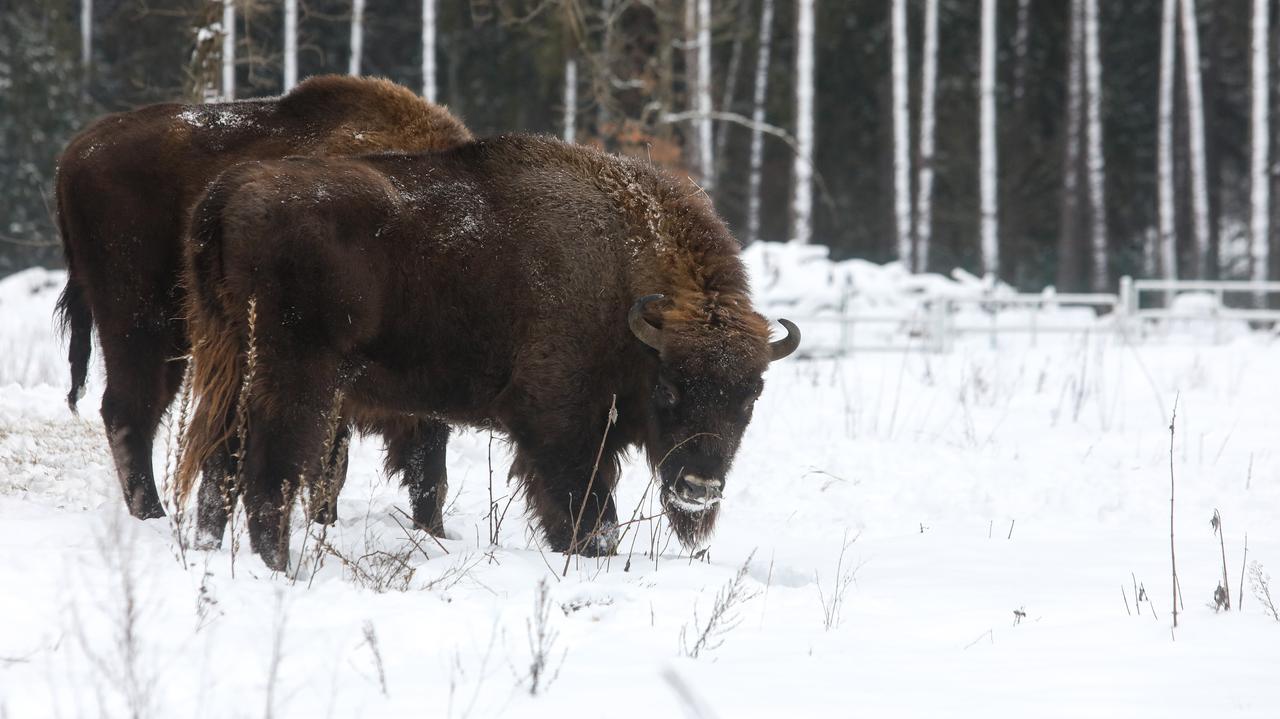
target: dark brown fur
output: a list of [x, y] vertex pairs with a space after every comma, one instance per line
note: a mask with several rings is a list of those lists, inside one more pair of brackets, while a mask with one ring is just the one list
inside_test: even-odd
[[[518, 476], [553, 550], [611, 552], [610, 526], [617, 521], [612, 495], [622, 451], [640, 444], [662, 477], [664, 503], [678, 510], [674, 492], [691, 477], [724, 480], [773, 355], [767, 322], [752, 309], [737, 243], [703, 196], [646, 165], [542, 137], [506, 136], [418, 156], [300, 159], [242, 164], [218, 178], [194, 212], [187, 277], [197, 374], [214, 379], [229, 362], [237, 368], [221, 380], [199, 383], [188, 464], [179, 472], [179, 491], [190, 491], [201, 457], [215, 450], [229, 425], [247, 345], [246, 309], [252, 297], [256, 310], [254, 383], [249, 399], [245, 497], [253, 546], [272, 567], [286, 564], [288, 535], [282, 528], [295, 479], [319, 458], [325, 402], [340, 388], [354, 414], [369, 423], [408, 412], [503, 431], [516, 446], [512, 475]], [[696, 545], [713, 526], [716, 504], [668, 513], [682, 541]], [[641, 342], [627, 324], [635, 299], [655, 293], [668, 299], [649, 305], [649, 323], [661, 326], [661, 353]], [[595, 466], [612, 399], [619, 411]]]
[[182, 315], [183, 292], [178, 283], [187, 213], [207, 184], [225, 169], [241, 161], [299, 155], [354, 154], [385, 150], [419, 151], [451, 147], [470, 140], [470, 132], [443, 108], [431, 105], [401, 86], [379, 79], [327, 76], [308, 79], [287, 95], [275, 99], [205, 105], [160, 104], [103, 117], [72, 139], [60, 159], [55, 198], [68, 269], [68, 284], [58, 304], [62, 322], [70, 331], [69, 352], [72, 380], [68, 400], [73, 410], [83, 392], [95, 325], [105, 355], [107, 381], [101, 408], [126, 502], [135, 517], [163, 516], [151, 463], [153, 435], [181, 380], [189, 345]]

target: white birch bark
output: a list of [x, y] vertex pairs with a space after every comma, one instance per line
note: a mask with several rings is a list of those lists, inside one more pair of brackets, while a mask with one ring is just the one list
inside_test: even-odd
[[81, 40], [81, 64], [86, 72], [90, 69], [92, 62], [93, 4], [92, 0], [81, 0], [80, 26]]
[[751, 133], [749, 173], [747, 244], [760, 241], [760, 215], [763, 162], [763, 133], [760, 128], [764, 125], [768, 86], [768, 73], [771, 49], [773, 16], [773, 0], [762, 0], [759, 41], [756, 63], [754, 86], [752, 119], [754, 124]]
[[1160, 271], [1165, 279], [1177, 279], [1177, 244], [1174, 196], [1173, 123], [1175, 75], [1176, 71], [1177, 13], [1178, 0], [1164, 0], [1161, 24], [1161, 50], [1160, 61], [1157, 139], [1157, 165], [1158, 197], [1157, 218]]
[[995, 88], [996, 49], [995, 45], [996, 23], [996, 0], [982, 0], [980, 86], [980, 229], [983, 273], [995, 276], [999, 273], [998, 206]]
[[1089, 200], [1091, 209], [1090, 231], [1092, 258], [1092, 289], [1097, 292], [1105, 291], [1109, 284], [1109, 259], [1106, 217], [1105, 184], [1105, 160], [1103, 149], [1101, 62], [1099, 45], [1098, 0], [1084, 0], [1084, 35], [1086, 114], [1085, 126]]
[[[1270, 130], [1269, 125], [1269, 4], [1268, 0], [1253, 0], [1251, 57], [1252, 104], [1251, 113], [1251, 145], [1250, 244], [1251, 280], [1264, 281], [1268, 279], [1269, 269], [1270, 202], [1269, 151]], [[1258, 295], [1257, 303], [1261, 304], [1262, 296]]]
[[799, 244], [809, 243], [812, 238], [812, 189], [814, 130], [814, 34], [815, 0], [799, 0], [797, 9], [796, 114], [796, 150], [793, 167], [792, 218], [792, 241]]
[[[750, 9], [748, 1], [740, 3], [738, 15], [734, 23], [734, 35], [729, 63], [726, 71], [724, 86], [719, 108], [723, 112], [732, 112], [738, 84], [740, 66], [745, 42], [743, 29], [750, 18]], [[715, 148], [713, 154], [716, 164], [716, 173], [717, 179], [721, 174], [727, 161], [726, 150], [730, 127], [730, 123], [721, 123], [715, 130]]]
[[[686, 100], [687, 110], [692, 122], [688, 136], [684, 138], [685, 145], [684, 152], [688, 164], [694, 175], [699, 177], [703, 175], [702, 159], [701, 142], [696, 117], [699, 111], [698, 106], [698, 0], [684, 0], [684, 43], [683, 50], [685, 70]], [[614, 24], [610, 22], [606, 22], [604, 47], [606, 58], [611, 47], [609, 34]], [[610, 0], [602, 0], [603, 4], [608, 7]], [[602, 110], [605, 104], [599, 103]]]
[[918, 179], [915, 236], [915, 272], [928, 272], [932, 225], [932, 200], [934, 173], [937, 57], [938, 51], [938, 0], [926, 0], [925, 10], [922, 64], [920, 136], [919, 140], [920, 164], [918, 171]]
[[1080, 141], [1082, 118], [1082, 102], [1084, 53], [1083, 0], [1071, 0], [1069, 28], [1067, 94], [1064, 142], [1060, 236], [1059, 241], [1060, 283], [1064, 285], [1082, 280], [1076, 274], [1083, 262], [1083, 251], [1080, 245], [1081, 229], [1077, 223], [1081, 202], [1079, 192]]
[[436, 102], [437, 91], [436, 76], [436, 0], [423, 0], [421, 33], [422, 55], [423, 97], [429, 102]]
[[912, 247], [912, 206], [910, 172], [910, 122], [908, 102], [908, 72], [906, 14], [906, 0], [892, 0], [891, 13], [892, 95], [894, 212], [898, 258], [909, 272], [915, 269]]
[[222, 69], [221, 100], [226, 101], [235, 100], [235, 56], [236, 40], [235, 23], [236, 17], [235, 0], [223, 0], [223, 10], [221, 27], [222, 31], [222, 42], [221, 63]]
[[363, 39], [364, 35], [364, 19], [366, 0], [352, 0], [349, 52], [349, 58], [348, 75], [357, 76], [362, 74]]
[[711, 61], [711, 0], [697, 0], [697, 60], [696, 109], [698, 116], [695, 121], [698, 138], [699, 161], [702, 187], [708, 192], [712, 191], [716, 185], [715, 170], [712, 114]]
[[576, 59], [570, 58], [566, 60], [565, 67], [563, 99], [563, 140], [568, 143], [576, 142], [577, 81], [577, 66]]
[[1015, 61], [1014, 74], [1014, 89], [1013, 93], [1016, 100], [1022, 100], [1025, 93], [1026, 65], [1028, 53], [1029, 40], [1030, 0], [1018, 0], [1014, 44]]
[[297, 0], [285, 0], [284, 7], [284, 43], [283, 66], [283, 88], [285, 92], [290, 91], [297, 83]]
[[1194, 243], [1194, 269], [1196, 278], [1205, 278], [1208, 270], [1210, 234], [1210, 224], [1206, 166], [1204, 116], [1198, 35], [1194, 0], [1180, 0], [1187, 103]]

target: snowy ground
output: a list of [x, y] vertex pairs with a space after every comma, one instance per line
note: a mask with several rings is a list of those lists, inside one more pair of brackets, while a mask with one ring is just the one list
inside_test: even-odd
[[[450, 443], [451, 507], [443, 546], [401, 530], [394, 510], [408, 499], [380, 475], [378, 442], [357, 442], [337, 525], [326, 537], [333, 550], [313, 572], [314, 541], [295, 517], [295, 576], [272, 575], [248, 552], [180, 552], [170, 520], [139, 522], [126, 517], [96, 412], [102, 380], [98, 373], [78, 419], [64, 407], [65, 366], [47, 318], [61, 277], [29, 272], [0, 285], [0, 716], [579, 716], [760, 716], [786, 709], [799, 716], [1280, 717], [1280, 627], [1245, 580], [1243, 611], [1218, 614], [1211, 605], [1223, 563], [1210, 519], [1216, 507], [1223, 517], [1232, 601], [1239, 602], [1243, 536], [1248, 531], [1248, 560], [1277, 575], [1270, 594], [1280, 603], [1280, 341], [1258, 333], [1218, 347], [1171, 340], [1134, 346], [1085, 332], [1033, 347], [1012, 337], [993, 350], [984, 338], [962, 342], [948, 355], [870, 353], [839, 359], [783, 361], [773, 367], [733, 473], [708, 560], [682, 556], [658, 524], [639, 522], [612, 561], [572, 561], [540, 551], [517, 499], [505, 516], [496, 547], [489, 542], [489, 436], [463, 433]], [[1170, 412], [1178, 397], [1174, 453], [1178, 566], [1186, 603], [1172, 632], [1169, 556]], [[531, 641], [540, 582], [547, 587], [548, 668], [535, 697], [530, 694]], [[721, 592], [747, 567], [726, 621], [696, 659], [687, 656]], [[637, 462], [624, 474], [619, 505], [647, 515], [647, 472]], [[494, 493], [505, 506], [506, 450], [493, 443]], [[1135, 609], [1135, 578], [1151, 598]]]

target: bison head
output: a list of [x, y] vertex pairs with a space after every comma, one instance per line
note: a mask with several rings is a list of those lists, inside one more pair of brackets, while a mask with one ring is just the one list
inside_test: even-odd
[[726, 478], [757, 399], [763, 388], [763, 374], [770, 362], [790, 355], [798, 346], [801, 333], [789, 320], [778, 320], [787, 330], [786, 338], [769, 342], [767, 322], [742, 302], [718, 306], [713, 310], [690, 312], [673, 310], [661, 314], [660, 328], [646, 318], [646, 310], [658, 317], [655, 304], [664, 297], [654, 294], [637, 300], [630, 310], [629, 324], [636, 337], [658, 353], [659, 365], [649, 398], [647, 452], [650, 463], [662, 481], [661, 499], [668, 518], [682, 543], [688, 547], [697, 546], [713, 529]]

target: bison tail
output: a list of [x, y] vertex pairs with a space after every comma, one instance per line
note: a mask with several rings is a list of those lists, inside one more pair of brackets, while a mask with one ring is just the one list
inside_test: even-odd
[[[192, 349], [191, 387], [193, 407], [174, 484], [175, 499], [181, 506], [186, 501], [204, 464], [219, 450], [226, 447], [236, 433], [243, 409], [239, 405], [246, 374], [253, 369], [246, 361], [246, 337], [252, 337], [252, 307], [244, 314], [232, 311], [222, 272], [223, 214], [230, 190], [222, 182], [214, 182], [193, 214], [183, 279], [187, 290], [185, 312]], [[249, 328], [247, 336], [241, 328]]]
[[78, 272], [72, 249], [74, 241], [69, 230], [64, 191], [60, 185], [57, 198], [57, 223], [62, 242], [67, 271], [67, 283], [56, 304], [55, 313], [60, 332], [69, 336], [68, 354], [71, 376], [71, 386], [67, 396], [68, 407], [76, 414], [78, 400], [84, 395], [88, 368], [91, 355], [93, 318], [85, 293], [83, 279]]
[[77, 412], [77, 402], [84, 396], [88, 367], [91, 355], [93, 317], [86, 300], [83, 288], [73, 271], [69, 271], [67, 284], [56, 303], [57, 321], [63, 333], [69, 335], [68, 348], [68, 359], [70, 366], [71, 386], [67, 396], [68, 405], [73, 413]]

